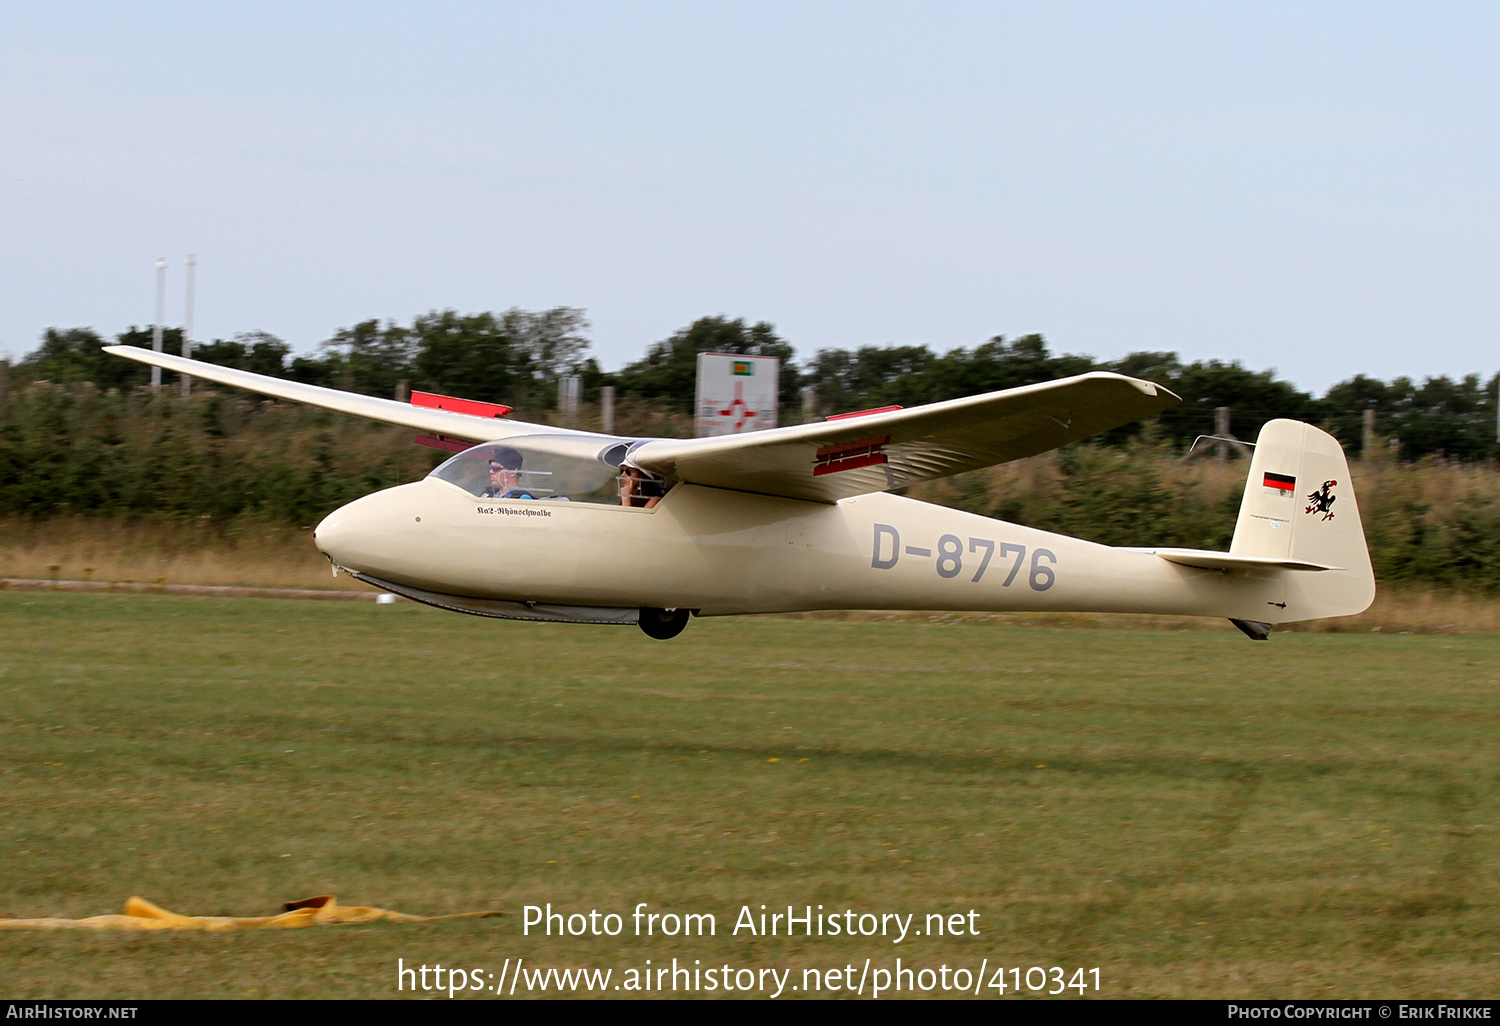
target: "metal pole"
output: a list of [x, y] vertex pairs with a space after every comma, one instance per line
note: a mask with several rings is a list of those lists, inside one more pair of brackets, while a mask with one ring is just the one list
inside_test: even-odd
[[604, 434], [614, 434], [614, 410], [615, 386], [603, 386], [601, 393], [601, 426]]
[[[181, 346], [181, 355], [185, 358], [192, 358], [192, 334], [196, 256], [190, 253], [185, 260], [186, 272], [186, 311]], [[190, 395], [192, 378], [184, 373], [181, 377], [181, 395], [185, 397]]]
[[562, 378], [559, 383], [559, 408], [565, 424], [571, 426], [575, 424], [581, 389], [581, 379], [577, 376], [570, 375]]
[[[164, 258], [158, 258], [155, 264], [157, 275], [156, 315], [153, 330], [153, 352], [162, 353], [162, 338], [164, 314], [165, 274], [167, 262]], [[151, 372], [151, 386], [154, 391], [159, 390], [161, 385], [161, 368], [153, 366]]]
[[1222, 439], [1230, 435], [1230, 407], [1217, 407], [1215, 417], [1215, 434], [1221, 439], [1216, 442], [1216, 461], [1221, 465], [1227, 462], [1228, 445]]

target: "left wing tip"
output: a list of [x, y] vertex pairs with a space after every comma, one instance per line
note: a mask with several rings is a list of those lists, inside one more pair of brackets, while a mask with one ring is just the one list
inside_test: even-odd
[[1147, 380], [1122, 375], [1147, 397], [1163, 399], [1176, 402], [1181, 402], [1181, 397], [1163, 386]]
[[1154, 382], [1113, 371], [1100, 370], [1086, 373], [1077, 377], [1087, 379], [1104, 380], [1127, 383], [1147, 397], [1165, 399], [1180, 402], [1181, 397], [1165, 387]]

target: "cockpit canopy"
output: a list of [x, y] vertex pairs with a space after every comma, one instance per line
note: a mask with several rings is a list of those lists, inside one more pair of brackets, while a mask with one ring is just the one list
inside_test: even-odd
[[[433, 470], [428, 477], [444, 480], [479, 498], [505, 498], [621, 505], [620, 468], [634, 440], [628, 439], [602, 439], [596, 435], [542, 434], [521, 436], [479, 444], [456, 455]], [[504, 473], [491, 475], [492, 465]]]

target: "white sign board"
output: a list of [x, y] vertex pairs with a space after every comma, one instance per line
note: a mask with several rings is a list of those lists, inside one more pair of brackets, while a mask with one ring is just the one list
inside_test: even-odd
[[695, 411], [695, 434], [699, 437], [741, 433], [777, 426], [779, 383], [779, 359], [774, 357], [744, 356], [701, 352], [698, 357]]

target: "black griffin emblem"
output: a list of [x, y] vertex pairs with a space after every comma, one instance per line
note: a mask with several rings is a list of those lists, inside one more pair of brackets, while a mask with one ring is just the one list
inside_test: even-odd
[[1324, 481], [1320, 490], [1308, 494], [1309, 505], [1305, 509], [1305, 514], [1322, 513], [1324, 521], [1334, 519], [1335, 514], [1330, 510], [1337, 497], [1331, 493], [1331, 489], [1339, 483], [1335, 480]]

